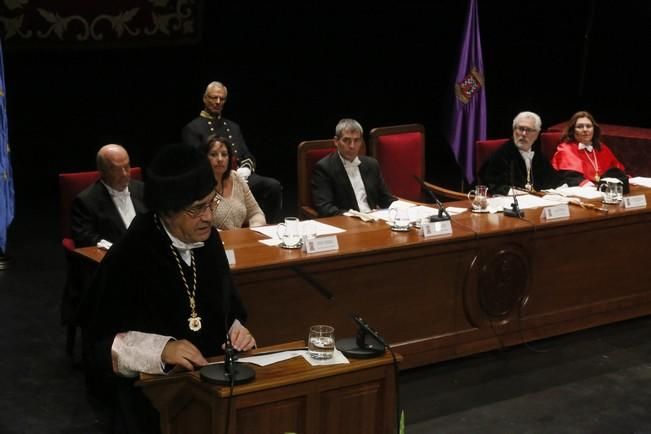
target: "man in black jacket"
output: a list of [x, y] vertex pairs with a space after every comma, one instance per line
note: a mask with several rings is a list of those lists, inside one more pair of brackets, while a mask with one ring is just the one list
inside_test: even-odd
[[387, 208], [396, 199], [389, 191], [384, 181], [380, 171], [379, 163], [372, 157], [358, 155], [363, 141], [363, 129], [357, 121], [352, 119], [343, 119], [337, 125], [334, 140], [338, 150], [321, 159], [316, 165], [312, 177], [312, 187], [314, 204], [319, 216], [323, 217], [341, 214], [351, 209], [363, 212], [368, 212], [374, 209]]
[[204, 108], [197, 118], [188, 123], [182, 130], [182, 143], [198, 148], [207, 142], [208, 137], [215, 135], [228, 138], [231, 143], [238, 174], [248, 181], [249, 186], [253, 194], [263, 211], [268, 222], [274, 222], [279, 219], [282, 206], [282, 186], [279, 181], [273, 178], [262, 176], [256, 173], [256, 161], [246, 144], [238, 124], [228, 119], [222, 117], [222, 112], [227, 99], [228, 90], [222, 83], [214, 81], [210, 83], [207, 87], [203, 97]]
[[97, 154], [96, 161], [101, 178], [83, 191], [75, 198], [72, 205], [71, 228], [76, 247], [95, 246], [102, 239], [114, 244], [125, 232], [136, 214], [145, 213], [143, 182], [130, 179], [130, 162], [128, 153], [122, 146], [115, 144], [110, 144], [102, 147]]

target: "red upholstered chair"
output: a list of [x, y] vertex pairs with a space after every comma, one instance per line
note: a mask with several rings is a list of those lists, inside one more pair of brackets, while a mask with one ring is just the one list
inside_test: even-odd
[[375, 128], [370, 131], [370, 154], [377, 159], [380, 165], [384, 179], [391, 193], [398, 197], [415, 201], [423, 201], [423, 195], [421, 186], [415, 177], [425, 180], [425, 130], [421, 124], [407, 124], [401, 125]]
[[[297, 156], [297, 184], [298, 214], [300, 218], [307, 219], [317, 218], [318, 214], [314, 208], [312, 197], [311, 175], [317, 162], [322, 158], [335, 151], [336, 147], [333, 139], [315, 140], [302, 142], [298, 145]], [[366, 151], [364, 143], [360, 151], [360, 155], [365, 155]]]
[[548, 131], [541, 133], [540, 137], [541, 145], [541, 150], [543, 154], [547, 159], [551, 161], [558, 145], [560, 144], [562, 132], [558, 131]]
[[[60, 231], [62, 238], [62, 243], [68, 264], [68, 275], [63, 297], [69, 297], [71, 293], [78, 294], [83, 285], [78, 265], [73, 253], [75, 246], [71, 231], [71, 213], [72, 203], [75, 197], [87, 187], [99, 179], [100, 175], [98, 171], [89, 171], [87, 172], [63, 173], [59, 174], [59, 205]], [[73, 353], [76, 329], [76, 324], [67, 324], [67, 336], [66, 349], [69, 355]], [[142, 179], [142, 172], [140, 167], [131, 167], [131, 177], [134, 179]]]

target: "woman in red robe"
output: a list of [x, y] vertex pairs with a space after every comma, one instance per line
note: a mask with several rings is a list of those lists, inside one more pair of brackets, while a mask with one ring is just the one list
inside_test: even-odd
[[622, 180], [628, 186], [627, 178], [624, 167], [605, 144], [600, 141], [601, 129], [590, 113], [586, 111], [579, 111], [572, 116], [563, 135], [552, 160], [552, 165], [560, 174], [569, 186], [598, 184], [603, 177], [614, 177]]

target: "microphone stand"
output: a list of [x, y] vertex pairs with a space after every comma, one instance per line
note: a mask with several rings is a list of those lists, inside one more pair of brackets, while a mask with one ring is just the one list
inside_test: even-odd
[[211, 365], [206, 366], [200, 369], [200, 377], [205, 381], [214, 384], [232, 386], [242, 384], [252, 381], [255, 377], [255, 371], [250, 367], [244, 364], [237, 363], [237, 356], [227, 332], [225, 350], [224, 363]]
[[434, 201], [438, 208], [438, 216], [433, 215], [429, 217], [430, 222], [437, 222], [451, 220], [451, 217], [443, 204], [432, 191], [427, 188], [423, 180], [421, 180], [418, 176], [414, 175], [414, 177], [418, 182], [420, 184], [422, 191], [426, 192]]
[[[336, 348], [346, 356], [352, 358], [370, 358], [380, 356], [384, 353], [385, 348], [389, 347], [376, 331], [371, 328], [360, 316], [353, 314], [352, 317], [359, 327], [355, 337], [339, 339], [336, 340]], [[293, 271], [307, 282], [322, 295], [329, 300], [334, 300], [334, 295], [327, 289], [318, 282], [309, 274], [304, 271], [299, 267], [292, 267]]]
[[520, 218], [524, 216], [524, 212], [519, 208], [519, 205], [517, 199], [516, 190], [515, 186], [512, 186], [511, 189], [513, 193], [513, 201], [510, 209], [506, 207], [504, 207], [503, 212], [505, 216], [513, 217], [517, 217]]
[[[225, 351], [223, 364], [217, 364], [205, 366], [200, 369], [200, 377], [207, 382], [220, 385], [227, 385], [231, 387], [231, 397], [232, 395], [232, 386], [242, 384], [252, 381], [255, 377], [256, 373], [251, 367], [237, 362], [237, 357], [236, 352], [232, 345], [228, 324], [228, 320], [230, 316], [230, 304], [229, 291], [223, 290], [222, 297], [223, 303], [224, 329], [226, 333], [224, 349]], [[221, 288], [229, 288], [228, 284], [224, 283]]]
[[514, 171], [513, 160], [510, 163], [510, 179], [511, 189], [513, 197], [513, 201], [510, 209], [504, 206], [503, 212], [505, 216], [514, 217], [520, 218], [524, 216], [524, 212], [520, 208], [517, 200], [516, 189], [514, 181]]

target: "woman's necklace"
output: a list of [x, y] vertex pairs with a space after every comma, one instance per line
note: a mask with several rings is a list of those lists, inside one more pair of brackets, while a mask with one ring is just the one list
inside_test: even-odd
[[583, 149], [589, 161], [593, 167], [595, 171], [595, 175], [594, 178], [597, 183], [600, 181], [599, 168], [598, 164], [598, 160], [596, 156], [596, 150], [594, 153], [594, 161], [590, 155], [592, 154], [585, 149]]
[[[196, 311], [196, 282], [197, 282], [195, 261], [193, 251], [190, 249], [191, 265], [193, 279], [192, 284], [192, 290], [189, 286], [185, 277], [178, 253], [170, 240], [170, 247], [177, 264], [180, 275], [189, 299], [190, 313], [188, 320], [189, 330], [196, 332], [202, 329], [201, 318]], [[159, 216], [154, 216], [158, 229], [162, 231], [158, 217]]]

